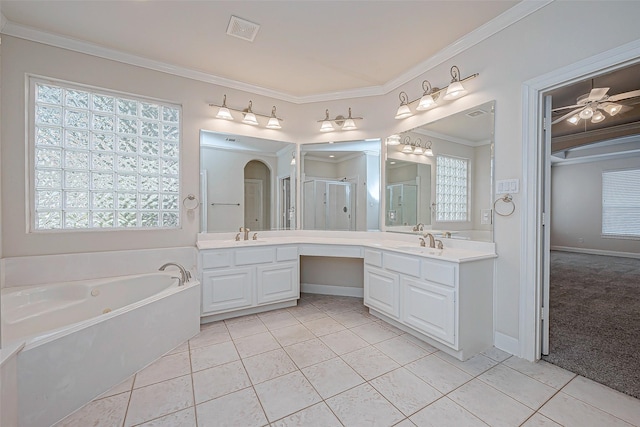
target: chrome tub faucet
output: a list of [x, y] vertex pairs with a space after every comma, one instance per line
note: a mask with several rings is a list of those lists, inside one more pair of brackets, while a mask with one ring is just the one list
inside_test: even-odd
[[164, 271], [167, 267], [171, 266], [175, 266], [176, 267], [180, 270], [181, 276], [179, 286], [183, 285], [191, 279], [191, 273], [181, 265], [177, 263], [170, 262], [163, 265], [159, 268], [159, 271]]

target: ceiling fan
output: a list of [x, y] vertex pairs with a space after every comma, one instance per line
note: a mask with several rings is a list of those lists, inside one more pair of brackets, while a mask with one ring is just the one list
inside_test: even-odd
[[640, 97], [640, 90], [636, 90], [614, 95], [606, 95], [610, 88], [593, 88], [590, 92], [577, 98], [577, 104], [558, 108], [551, 110], [554, 112], [569, 109], [574, 109], [554, 120], [551, 124], [556, 124], [566, 119], [570, 123], [576, 125], [582, 120], [591, 120], [592, 123], [598, 123], [603, 121], [606, 117], [602, 111], [606, 112], [609, 116], [613, 116], [619, 113], [624, 106], [615, 102], [636, 97]]

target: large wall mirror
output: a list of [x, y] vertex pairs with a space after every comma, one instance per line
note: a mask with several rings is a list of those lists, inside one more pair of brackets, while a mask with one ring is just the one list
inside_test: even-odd
[[495, 100], [390, 137], [386, 139], [384, 224], [386, 231], [409, 233], [423, 233], [430, 232], [438, 237], [446, 237], [484, 241], [493, 241], [492, 213], [493, 195], [494, 133], [494, 122]]
[[361, 231], [380, 230], [380, 165], [381, 143], [379, 139], [343, 142], [310, 144], [301, 145], [300, 162], [301, 166], [302, 228], [306, 230], [326, 230]]
[[240, 227], [246, 227], [254, 231], [280, 229], [295, 229], [295, 175], [295, 166], [292, 161], [295, 150], [295, 144], [279, 141], [207, 131], [200, 131], [201, 215], [201, 232], [221, 232], [238, 231]]

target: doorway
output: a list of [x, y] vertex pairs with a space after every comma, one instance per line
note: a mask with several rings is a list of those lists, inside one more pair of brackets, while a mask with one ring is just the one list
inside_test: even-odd
[[[524, 123], [525, 141], [525, 148], [523, 152], [523, 169], [526, 186], [526, 192], [523, 201], [523, 237], [521, 257], [521, 291], [520, 310], [521, 314], [520, 333], [520, 355], [530, 360], [541, 359], [546, 329], [553, 320], [548, 314], [549, 305], [542, 304], [549, 294], [549, 288], [544, 286], [549, 277], [551, 252], [550, 229], [552, 222], [552, 213], [553, 203], [545, 204], [545, 199], [550, 197], [551, 180], [550, 163], [552, 151], [550, 144], [544, 144], [545, 131], [543, 123], [544, 95], [564, 87], [586, 81], [591, 85], [591, 80], [639, 63], [640, 59], [640, 42], [634, 42], [596, 56], [532, 80], [525, 84], [526, 93], [524, 105], [525, 119]], [[551, 118], [546, 121], [550, 123], [555, 119]], [[569, 154], [568, 159], [577, 154]]]
[[271, 193], [270, 189], [271, 175], [270, 171], [267, 165], [260, 161], [252, 160], [245, 165], [244, 172], [244, 226], [253, 231], [258, 231], [271, 229], [270, 223]]

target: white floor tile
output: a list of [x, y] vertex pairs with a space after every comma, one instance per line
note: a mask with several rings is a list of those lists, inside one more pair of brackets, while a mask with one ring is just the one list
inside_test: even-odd
[[281, 348], [280, 344], [276, 340], [269, 331], [234, 340], [237, 351], [241, 358], [245, 358], [276, 349]]
[[315, 339], [292, 345], [284, 348], [284, 349], [299, 368], [303, 368], [336, 357], [336, 354], [320, 340], [316, 338]]
[[504, 361], [503, 364], [550, 386], [556, 389], [560, 389], [570, 381], [575, 375], [575, 374], [544, 361], [532, 362], [514, 356]]
[[218, 322], [216, 323], [206, 324], [201, 326], [201, 332], [197, 335], [189, 340], [189, 345], [191, 349], [231, 341], [231, 337], [224, 322]]
[[307, 321], [303, 323], [309, 330], [317, 336], [325, 335], [347, 329], [331, 317], [325, 317], [319, 319]]
[[401, 365], [407, 364], [423, 357], [427, 356], [430, 352], [410, 341], [404, 334], [376, 344], [374, 346]]
[[377, 426], [390, 426], [403, 420], [406, 417], [392, 405], [379, 393], [370, 384], [364, 384], [326, 400], [326, 403], [346, 427]]
[[400, 368], [373, 379], [370, 383], [373, 387], [385, 397], [397, 408], [407, 416], [411, 415], [443, 396], [442, 394], [409, 371], [404, 368]]
[[267, 415], [268, 421], [274, 421], [303, 409], [321, 401], [321, 398], [309, 382], [299, 370], [291, 373], [256, 385], [255, 388], [257, 395]]
[[198, 427], [217, 427], [224, 426], [261, 427], [268, 424], [266, 417], [253, 388], [250, 387], [203, 403], [196, 406], [196, 410]]
[[397, 368], [400, 367], [396, 362], [374, 347], [370, 346], [341, 356], [344, 361], [348, 364], [360, 375], [367, 381]]
[[135, 375], [132, 376], [112, 388], [99, 397], [100, 398], [111, 396], [132, 390], [134, 381]]
[[208, 400], [214, 399], [250, 386], [252, 385], [241, 361], [230, 362], [230, 363], [199, 371], [193, 373], [193, 385], [196, 405]]
[[195, 407], [190, 407], [188, 408], [153, 420], [152, 420], [135, 427], [195, 427], [196, 425]]
[[327, 345], [332, 351], [339, 355], [347, 353], [369, 346], [369, 344], [349, 330], [340, 331], [320, 337], [323, 343]]
[[253, 384], [257, 384], [297, 370], [297, 367], [284, 350], [280, 349], [247, 358], [242, 361]]
[[504, 351], [496, 348], [497, 347], [492, 347], [480, 353], [498, 362], [502, 362], [512, 356], [511, 354]]
[[236, 319], [224, 321], [233, 340], [240, 338], [253, 335], [260, 333], [267, 332], [267, 329], [263, 322], [256, 316], [249, 316]]
[[524, 423], [523, 423], [521, 427], [562, 427], [561, 425], [556, 423], [548, 418], [544, 416], [539, 413], [536, 413], [531, 417]]
[[191, 376], [189, 375], [154, 384], [148, 386], [133, 390], [125, 422], [125, 427], [132, 426], [144, 422], [193, 406], [193, 396]]
[[473, 377], [467, 373], [433, 355], [431, 355], [407, 364], [405, 367], [426, 382], [439, 391], [444, 394], [448, 393], [465, 383], [471, 380]]
[[189, 351], [189, 345], [188, 341], [185, 341], [185, 342], [179, 345], [172, 350], [167, 353], [167, 355], [169, 355], [187, 351]]
[[92, 401], [80, 409], [56, 424], [55, 427], [76, 427], [87, 426], [102, 427], [121, 426], [124, 420], [130, 396], [130, 392], [126, 392]]
[[465, 409], [446, 397], [445, 397], [428, 406], [409, 418], [416, 426], [423, 427], [487, 427], [487, 425], [475, 416]]
[[233, 342], [229, 341], [218, 344], [211, 345], [203, 347], [198, 347], [191, 350], [191, 358], [192, 368], [194, 372], [234, 361], [240, 359]]
[[164, 381], [168, 379], [180, 377], [191, 373], [191, 366], [188, 352], [182, 352], [162, 357], [138, 373], [135, 378], [134, 388], [138, 388]]
[[299, 305], [296, 307], [288, 308], [288, 311], [301, 322], [305, 322], [322, 318], [328, 317], [327, 314], [320, 310], [316, 307], [310, 304], [305, 305]]
[[557, 392], [557, 390], [517, 371], [503, 365], [497, 365], [477, 378], [533, 409], [537, 410], [539, 408]]
[[280, 344], [280, 345], [284, 347], [317, 338], [317, 337], [302, 324], [298, 324], [292, 326], [286, 327], [272, 331], [272, 334]]
[[340, 358], [335, 358], [330, 360], [322, 362], [306, 368], [302, 369], [303, 373], [321, 396], [325, 399], [340, 393], [365, 382], [355, 371]]
[[332, 319], [333, 318], [344, 326], [350, 328], [364, 324], [373, 322], [376, 318], [370, 315], [361, 312], [353, 311], [342, 311], [342, 312], [331, 314]]
[[632, 424], [640, 425], [640, 400], [624, 394], [588, 379], [578, 376], [562, 389], [563, 392]]
[[628, 427], [632, 425], [620, 419], [571, 396], [562, 392], [557, 394], [539, 410], [541, 414], [566, 427], [600, 427], [604, 426], [611, 427]]
[[531, 416], [535, 411], [512, 398], [489, 386], [477, 379], [474, 379], [455, 390], [448, 395], [449, 398], [491, 426], [496, 427], [507, 427], [518, 426]]
[[273, 330], [295, 325], [301, 323], [294, 316], [285, 309], [281, 309], [283, 310], [279, 310], [262, 313], [258, 315], [260, 319], [269, 330]]
[[366, 341], [371, 344], [375, 344], [392, 338], [399, 335], [390, 325], [386, 326], [379, 322], [373, 322], [351, 328], [352, 331]]
[[416, 425], [408, 419], [406, 419], [395, 425], [392, 427], [416, 427]]
[[485, 356], [479, 354], [463, 362], [456, 358], [448, 354], [438, 350], [434, 355], [453, 365], [475, 377], [488, 370], [499, 363], [498, 362]]
[[308, 408], [298, 412], [288, 417], [282, 419], [271, 424], [274, 427], [341, 427], [343, 426], [323, 401]]

